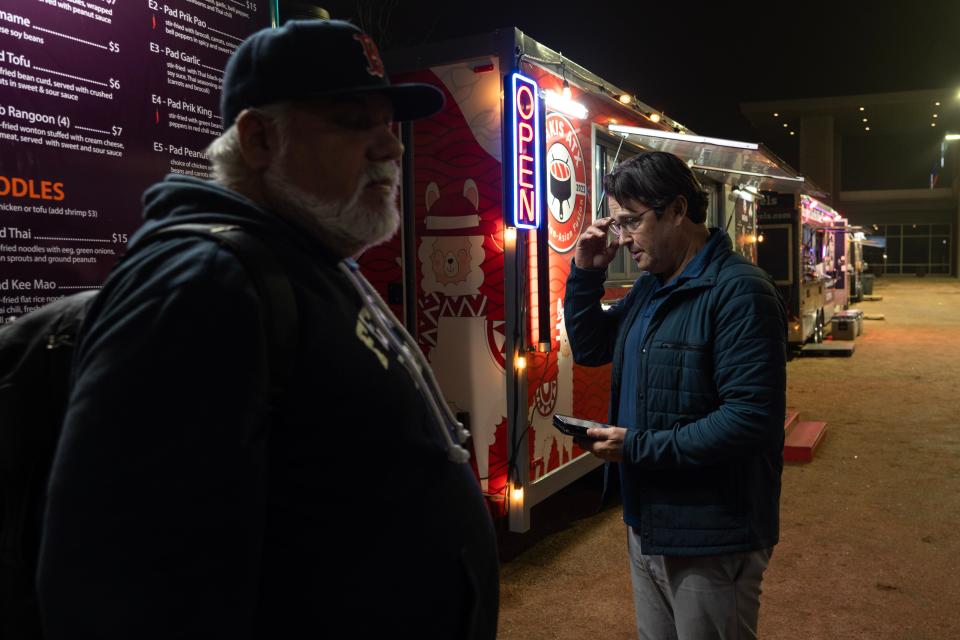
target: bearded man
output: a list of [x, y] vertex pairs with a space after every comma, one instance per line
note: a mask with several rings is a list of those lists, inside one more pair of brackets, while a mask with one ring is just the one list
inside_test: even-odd
[[[234, 53], [225, 70], [221, 107], [225, 132], [207, 150], [217, 178], [211, 182], [171, 175], [144, 193], [146, 223], [131, 244], [153, 235], [114, 270], [89, 312], [75, 356], [74, 384], [50, 483], [38, 584], [48, 638], [195, 638], [390, 637], [400, 628], [422, 638], [495, 638], [498, 600], [495, 537], [476, 479], [451, 433], [456, 432], [422, 355], [359, 272], [352, 257], [393, 235], [397, 228], [398, 160], [403, 152], [392, 122], [424, 117], [441, 109], [443, 95], [430, 85], [389, 85], [374, 44], [357, 27], [338, 21], [297, 21], [252, 35]], [[267, 328], [279, 312], [262, 298], [252, 272], [234, 252], [205, 236], [184, 235], [156, 238], [159, 227], [197, 221], [242, 226], [272, 251], [289, 283], [296, 309], [295, 349], [289, 363], [271, 357]], [[277, 391], [278, 367], [285, 383]]]

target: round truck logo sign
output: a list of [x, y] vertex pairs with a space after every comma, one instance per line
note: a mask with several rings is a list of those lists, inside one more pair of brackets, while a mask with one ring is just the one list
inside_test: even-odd
[[548, 228], [549, 245], [554, 250], [561, 253], [568, 252], [574, 247], [579, 236], [582, 232], [586, 216], [586, 169], [581, 148], [576, 130], [566, 118], [558, 113], [549, 113], [546, 118], [547, 174], [547, 194], [548, 208], [551, 215]]

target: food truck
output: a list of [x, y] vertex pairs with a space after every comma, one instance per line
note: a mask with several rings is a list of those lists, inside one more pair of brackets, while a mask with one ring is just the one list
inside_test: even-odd
[[789, 343], [797, 349], [807, 342], [821, 342], [829, 329], [832, 316], [847, 308], [852, 279], [848, 275], [849, 231], [848, 221], [833, 208], [809, 194], [815, 187], [807, 185], [802, 189], [791, 192], [765, 191], [758, 212], [758, 231], [765, 240], [758, 244], [758, 264], [771, 274], [787, 303]]
[[[597, 215], [607, 215], [600, 179], [619, 162], [643, 149], [661, 149], [682, 155], [702, 176], [710, 197], [709, 225], [725, 227], [738, 250], [755, 260], [759, 238], [755, 228], [756, 201], [770, 174], [788, 180], [794, 176], [763, 151], [698, 137], [674, 120], [514, 28], [396, 53], [389, 59], [394, 81], [428, 81], [444, 91], [447, 106], [433, 118], [402, 126], [404, 230], [396, 239], [361, 256], [363, 271], [413, 333], [435, 369], [447, 400], [471, 431], [472, 464], [494, 514], [508, 517], [511, 530], [527, 529], [531, 507], [600, 464], [550, 425], [554, 412], [603, 421], [608, 413], [610, 367], [588, 368], [573, 364], [563, 325], [563, 292], [577, 236]], [[217, 90], [230, 49], [217, 39], [224, 35], [234, 42], [277, 20], [275, 4], [259, 0], [227, 6], [196, 6], [205, 29], [191, 28], [200, 41], [187, 45], [180, 36], [190, 26], [181, 14], [159, 13], [146, 4], [121, 16], [106, 8], [98, 21], [43, 3], [18, 7], [18, 17], [67, 35], [44, 43], [23, 38], [0, 63], [0, 74], [20, 74], [18, 84], [0, 87], [3, 104], [17, 106], [0, 115], [6, 137], [0, 144], [1, 174], [23, 190], [0, 195], [0, 226], [7, 234], [0, 246], [0, 259], [5, 265], [0, 282], [0, 323], [62, 296], [100, 285], [140, 222], [142, 190], [168, 172], [211, 177], [203, 150], [220, 131]], [[607, 299], [622, 297], [640, 273], [623, 251], [609, 268]], [[32, 59], [29, 79], [11, 57]], [[169, 3], [193, 16], [187, 2]], [[103, 189], [103, 176], [111, 176], [110, 189]]]
[[[601, 178], [619, 162], [644, 149], [683, 151], [702, 175], [710, 196], [709, 224], [726, 228], [740, 251], [756, 259], [755, 203], [768, 172], [790, 179], [796, 175], [763, 150], [697, 136], [677, 122], [514, 28], [393, 53], [386, 58], [394, 82], [427, 82], [440, 88], [447, 99], [443, 111], [428, 119], [404, 125], [400, 131], [405, 147], [402, 190], [403, 226], [400, 236], [360, 257], [361, 268], [417, 340], [429, 360], [449, 404], [470, 432], [471, 461], [494, 516], [507, 518], [510, 531], [528, 530], [531, 507], [601, 464], [551, 425], [555, 412], [605, 422], [609, 403], [610, 366], [591, 368], [574, 365], [563, 322], [564, 288], [578, 236], [596, 218], [607, 214]], [[608, 269], [607, 301], [624, 296], [640, 272], [622, 251]]]
[[847, 261], [847, 272], [849, 280], [848, 287], [848, 303], [864, 301], [863, 280], [863, 275], [867, 265], [863, 257], [863, 247], [869, 243], [862, 227], [850, 227], [850, 231], [847, 235], [848, 239]]

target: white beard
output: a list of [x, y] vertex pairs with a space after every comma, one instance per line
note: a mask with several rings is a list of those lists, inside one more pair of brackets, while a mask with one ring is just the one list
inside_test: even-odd
[[378, 204], [374, 206], [359, 204], [364, 189], [370, 182], [386, 178], [397, 179], [397, 168], [392, 162], [374, 166], [360, 181], [354, 193], [347, 200], [335, 201], [323, 200], [292, 184], [272, 167], [264, 174], [264, 185], [269, 208], [310, 233], [317, 239], [337, 253], [347, 257], [356, 255], [365, 249], [385, 241], [394, 235], [399, 225], [399, 214], [396, 203], [396, 188]]

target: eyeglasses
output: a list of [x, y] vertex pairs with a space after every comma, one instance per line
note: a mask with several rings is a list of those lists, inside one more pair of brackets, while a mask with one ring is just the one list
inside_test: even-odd
[[650, 208], [637, 215], [623, 218], [619, 221], [614, 220], [610, 223], [609, 228], [614, 235], [619, 238], [624, 232], [629, 233], [635, 233], [640, 227], [644, 216], [652, 211], [656, 211], [656, 208]]

